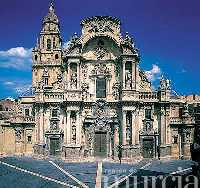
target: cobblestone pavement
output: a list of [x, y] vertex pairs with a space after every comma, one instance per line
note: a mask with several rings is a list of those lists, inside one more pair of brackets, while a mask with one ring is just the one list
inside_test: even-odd
[[[71, 163], [55, 159], [51, 161], [48, 159], [44, 160], [40, 160], [34, 159], [30, 157], [5, 157], [0, 159], [0, 188], [53, 188], [76, 187], [84, 187], [95, 188], [96, 182], [96, 176], [98, 169], [98, 162], [93, 162]], [[136, 176], [140, 177], [145, 176], [151, 176], [168, 175], [172, 173], [176, 173], [178, 171], [191, 171], [192, 161], [186, 160], [151, 161], [147, 160], [143, 160], [137, 162], [133, 164], [123, 164], [107, 162], [103, 162], [102, 167], [101, 187], [104, 188], [108, 187], [113, 188], [116, 184], [123, 188], [127, 182], [133, 185], [133, 177]], [[141, 179], [137, 179], [137, 183], [141, 181]]]

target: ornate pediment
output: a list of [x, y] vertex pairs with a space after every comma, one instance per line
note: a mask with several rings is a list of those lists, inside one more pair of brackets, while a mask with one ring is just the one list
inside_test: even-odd
[[82, 27], [83, 25], [82, 34], [82, 38], [81, 36], [82, 44], [84, 45], [92, 38], [93, 38], [96, 36], [107, 36], [117, 42], [117, 43], [120, 47], [121, 36], [120, 31], [120, 20], [116, 19], [118, 18], [114, 18], [107, 16], [95, 16], [95, 17], [84, 19], [81, 23]]

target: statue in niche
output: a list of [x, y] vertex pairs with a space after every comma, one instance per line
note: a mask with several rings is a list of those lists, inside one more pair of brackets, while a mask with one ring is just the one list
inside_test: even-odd
[[127, 127], [126, 132], [126, 136], [127, 140], [130, 140], [131, 138], [131, 134], [130, 127]]
[[87, 99], [89, 87], [89, 84], [87, 83], [82, 83], [82, 87], [81, 85], [82, 91], [82, 95], [83, 99]]
[[131, 125], [132, 121], [131, 123], [132, 119], [130, 115], [131, 114], [127, 114], [126, 120], [127, 122], [126, 135], [127, 140], [131, 140]]
[[160, 82], [160, 89], [163, 90], [170, 90], [170, 80], [168, 79], [164, 79], [164, 76], [162, 76]]
[[146, 131], [149, 132], [152, 130], [152, 126], [150, 122], [146, 122]]
[[76, 125], [74, 125], [76, 124], [72, 125], [72, 143], [76, 143]]
[[170, 88], [170, 80], [168, 78], [166, 81], [166, 86], [169, 91]]
[[114, 83], [113, 88], [112, 86], [113, 91], [112, 95], [114, 96], [115, 100], [119, 99], [120, 91], [119, 92], [120, 88], [120, 84], [121, 83], [118, 82]]
[[44, 69], [43, 76], [48, 76], [48, 67], [45, 67]]
[[125, 37], [123, 40], [123, 44], [124, 44], [129, 47], [134, 48], [135, 46], [133, 42], [133, 39], [130, 37], [128, 32], [126, 32]]
[[72, 72], [71, 77], [71, 86], [73, 89], [77, 88], [77, 73], [76, 72]]
[[183, 109], [183, 115], [188, 116], [189, 114], [189, 108], [188, 103], [185, 103]]
[[52, 83], [52, 84], [55, 88], [56, 89], [63, 89], [64, 87], [63, 81], [62, 74], [57, 74], [57, 78], [56, 82]]
[[82, 64], [82, 73], [84, 78], [88, 78], [87, 77], [88, 66], [86, 64]]
[[37, 89], [43, 89], [44, 85], [44, 79], [43, 79], [37, 83]]
[[51, 122], [51, 129], [53, 130], [57, 130], [58, 129], [58, 125], [57, 122]]
[[125, 78], [126, 88], [131, 89], [132, 87], [132, 76], [130, 71], [127, 71], [126, 74]]

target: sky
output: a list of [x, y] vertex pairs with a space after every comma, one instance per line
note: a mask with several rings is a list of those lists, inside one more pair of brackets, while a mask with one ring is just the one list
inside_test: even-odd
[[[172, 89], [179, 95], [200, 94], [200, 62], [199, 64], [200, 56], [200, 0], [106, 0], [55, 0], [55, 9], [60, 21], [62, 36], [64, 43], [68, 41], [75, 31], [80, 35], [81, 32], [80, 21], [86, 17], [98, 15], [107, 15], [120, 18], [122, 23], [122, 35], [127, 31], [133, 38], [136, 45], [140, 52], [141, 60], [139, 65], [146, 73], [148, 78], [153, 82], [153, 86], [156, 88], [162, 74], [171, 81]], [[41, 29], [43, 17], [48, 13], [49, 0], [1, 0], [0, 13], [0, 99], [8, 97], [17, 97], [29, 91], [31, 86], [31, 50], [36, 44], [36, 39]]]

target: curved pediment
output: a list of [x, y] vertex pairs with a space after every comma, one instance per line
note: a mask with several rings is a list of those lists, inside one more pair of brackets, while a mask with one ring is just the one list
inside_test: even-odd
[[121, 24], [119, 19], [107, 16], [96, 16], [94, 17], [88, 18], [83, 20], [81, 23], [82, 27], [82, 31], [81, 42], [83, 46], [90, 40], [95, 37], [99, 37], [102, 36], [106, 37], [106, 36], [112, 39], [120, 46], [121, 39], [120, 26]]
[[108, 37], [95, 37], [88, 41], [84, 46], [82, 50], [82, 57], [87, 60], [114, 60], [118, 58], [121, 54], [121, 50], [118, 46], [115, 41]]

